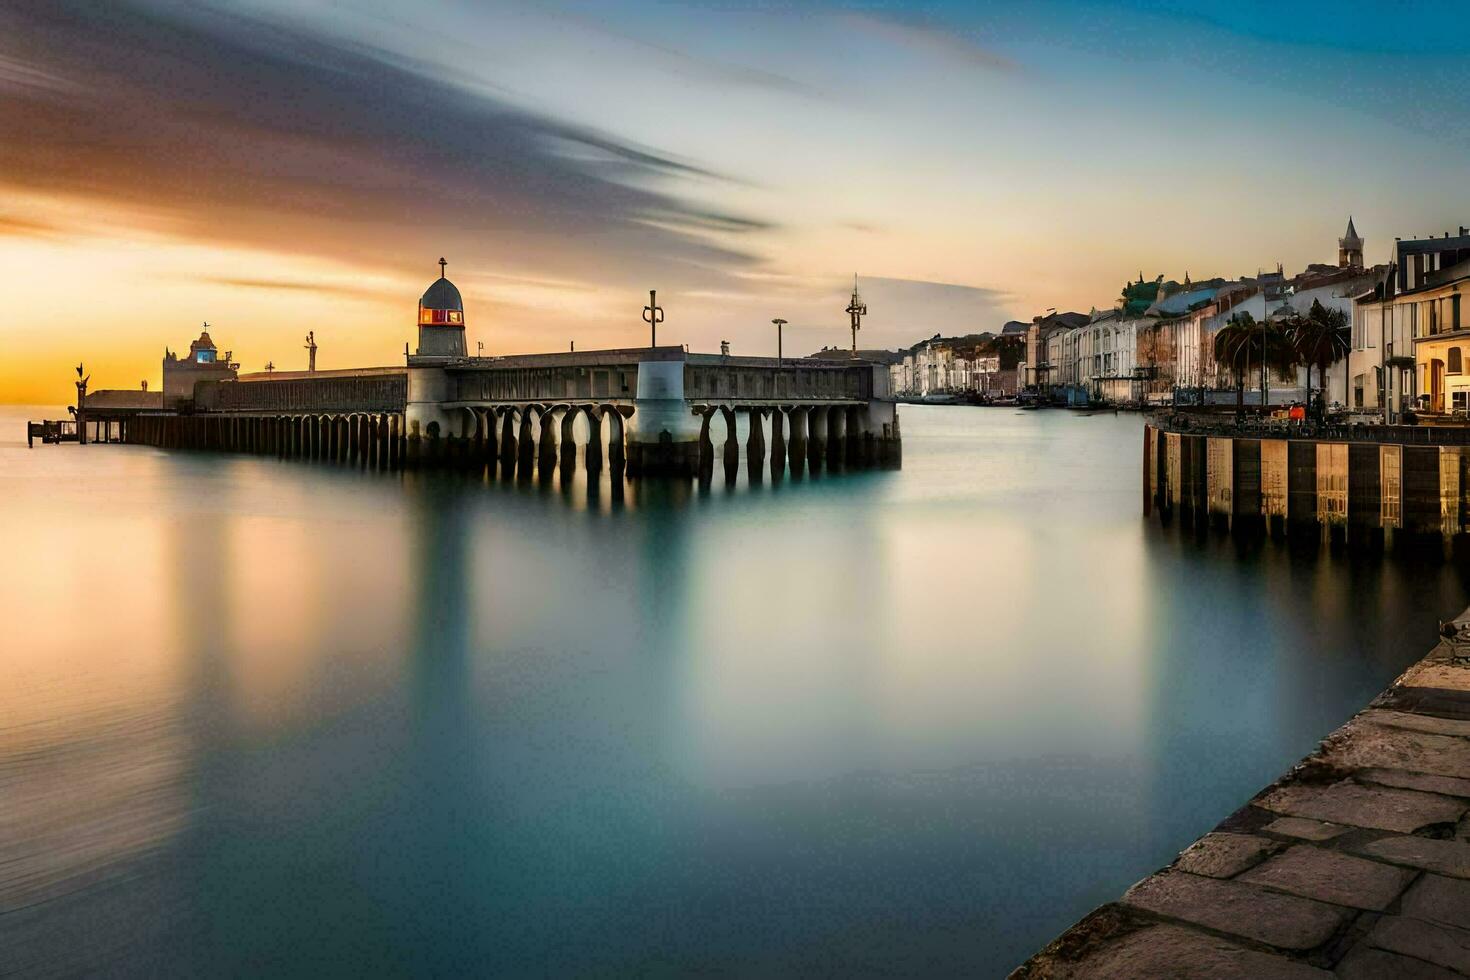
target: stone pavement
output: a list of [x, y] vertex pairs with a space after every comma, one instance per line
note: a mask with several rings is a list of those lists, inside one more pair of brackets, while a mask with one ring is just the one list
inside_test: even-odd
[[1389, 976], [1402, 980], [1470, 976], [1470, 665], [1469, 610], [1446, 628], [1442, 643], [1301, 763], [1177, 857], [1170, 866], [1134, 885], [1119, 901], [1098, 908], [1013, 972], [1013, 980], [1132, 977], [1211, 978], [1364, 978]]

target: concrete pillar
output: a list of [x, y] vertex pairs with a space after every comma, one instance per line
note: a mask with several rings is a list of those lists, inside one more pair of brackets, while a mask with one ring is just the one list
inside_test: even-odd
[[581, 413], [577, 407], [567, 406], [560, 417], [560, 468], [563, 475], [568, 475], [574, 472], [577, 452], [577, 446], [575, 440], [575, 421]]
[[615, 407], [604, 415], [609, 424], [608, 435], [608, 461], [612, 474], [613, 493], [615, 497], [621, 494], [621, 477], [626, 464], [626, 430], [625, 419]]
[[628, 427], [628, 471], [630, 476], [649, 474], [693, 476], [697, 473], [699, 426], [685, 398], [684, 383], [685, 360], [681, 356], [671, 359], [646, 360], [639, 363], [634, 414]]
[[825, 459], [828, 441], [828, 426], [829, 408], [823, 405], [816, 405], [808, 408], [808, 463], [812, 475], [819, 475]]
[[518, 456], [517, 447], [517, 439], [515, 429], [515, 410], [510, 408], [504, 408], [500, 417], [501, 433], [499, 445], [501, 475], [508, 478], [514, 475]]
[[808, 410], [802, 407], [792, 407], [787, 414], [790, 426], [790, 437], [788, 441], [788, 458], [792, 477], [799, 479], [803, 471], [807, 450], [806, 429]]
[[533, 475], [537, 445], [534, 438], [534, 432], [531, 415], [533, 409], [529, 408], [521, 410], [520, 428], [518, 446], [517, 472], [522, 479], [528, 479]]
[[848, 406], [843, 413], [846, 438], [844, 448], [844, 456], [846, 464], [849, 468], [863, 468], [866, 464], [864, 449], [864, 432], [863, 419], [859, 409], [854, 406]]
[[842, 406], [834, 406], [828, 412], [828, 433], [826, 461], [830, 469], [835, 472], [845, 468], [846, 458], [846, 412]]
[[540, 433], [537, 466], [539, 476], [548, 477], [554, 472], [557, 461], [557, 431], [558, 427], [557, 408], [551, 407], [542, 411], [539, 421]]
[[752, 406], [747, 411], [749, 429], [746, 448], [750, 483], [761, 483], [764, 474], [765, 454], [765, 443], [763, 419], [764, 410], [759, 407]]
[[710, 425], [715, 409], [708, 409], [701, 413], [699, 444], [698, 479], [703, 483], [709, 481], [712, 477], [714, 462], [714, 449], [710, 435]]
[[603, 465], [603, 446], [602, 423], [600, 411], [596, 406], [588, 406], [582, 409], [585, 416], [588, 428], [588, 438], [585, 456], [585, 465], [589, 475], [589, 482], [595, 482], [596, 474], [600, 473]]
[[737, 431], [737, 417], [735, 411], [727, 406], [721, 406], [720, 411], [724, 419], [726, 427], [726, 437], [723, 450], [723, 458], [724, 470], [727, 484], [733, 485], [738, 475], [739, 463], [739, 445]]
[[787, 449], [784, 431], [784, 423], [785, 415], [779, 407], [772, 407], [771, 414], [770, 469], [773, 481], [780, 481], [785, 471]]

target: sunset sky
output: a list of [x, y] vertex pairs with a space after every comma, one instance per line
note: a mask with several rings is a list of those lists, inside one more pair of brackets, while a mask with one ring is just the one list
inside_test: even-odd
[[70, 366], [85, 360], [97, 387], [157, 386], [164, 347], [185, 348], [202, 323], [249, 370], [305, 367], [304, 333], [315, 330], [321, 368], [397, 363], [414, 332], [414, 305], [444, 256], [466, 299], [469, 342], [494, 353], [646, 343], [640, 309], [655, 287], [668, 315], [659, 340], [711, 351], [727, 338], [736, 353], [775, 353], [771, 317], [785, 317], [788, 353], [848, 342], [843, 306], [855, 271], [871, 310], [862, 345], [896, 347], [932, 334], [988, 329], [1053, 308], [1110, 306], [1127, 276], [1238, 275], [1335, 259], [1335, 242], [1351, 212], [1373, 262], [1386, 260], [1394, 237], [1440, 233], [1470, 222], [1470, 18], [1464, 4], [1093, 4], [590, 3], [513, 5], [265, 0], [216, 6], [61, 2], [0, 6], [0, 270], [0, 401], [56, 404], [68, 399]]

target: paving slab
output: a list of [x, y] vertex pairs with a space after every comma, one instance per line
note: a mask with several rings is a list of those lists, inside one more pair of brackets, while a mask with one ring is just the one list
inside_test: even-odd
[[1441, 718], [1429, 715], [1382, 709], [1367, 709], [1357, 717], [1362, 721], [1383, 727], [1394, 727], [1449, 736], [1470, 737], [1470, 720]]
[[1394, 980], [1461, 980], [1461, 974], [1427, 962], [1387, 951], [1361, 946], [1349, 952], [1336, 966], [1335, 975], [1342, 980], [1383, 980], [1388, 977]]
[[1358, 718], [1337, 731], [1323, 743], [1323, 760], [1329, 765], [1340, 770], [1380, 768], [1455, 777], [1470, 773], [1470, 739], [1401, 728], [1375, 725]]
[[1317, 820], [1295, 817], [1280, 817], [1260, 829], [1263, 831], [1315, 841], [1324, 841], [1340, 835], [1350, 828]]
[[1257, 801], [1258, 806], [1275, 812], [1361, 827], [1410, 833], [1430, 825], [1456, 822], [1467, 808], [1462, 801], [1416, 791], [1360, 785], [1348, 779], [1327, 785], [1294, 783], [1274, 788]]
[[1470, 878], [1470, 843], [1452, 840], [1441, 840], [1410, 836], [1394, 836], [1358, 845], [1355, 849], [1362, 854], [1399, 864], [1412, 866], [1458, 878]]
[[1141, 929], [1096, 949], [1074, 964], [1039, 958], [1027, 967], [1031, 969], [1022, 975], [1031, 980], [1064, 980], [1088, 977], [1136, 978], [1166, 977], [1181, 980], [1331, 980], [1332, 974], [1309, 965], [1265, 952], [1245, 948], [1218, 937], [1175, 925], [1161, 924]]
[[1405, 916], [1383, 918], [1374, 928], [1365, 941], [1367, 945], [1423, 960], [1460, 973], [1470, 973], [1470, 932], [1443, 925]]
[[1470, 882], [1429, 873], [1425, 873], [1404, 894], [1401, 904], [1401, 914], [1421, 919], [1438, 922], [1464, 929], [1470, 929]]
[[1280, 849], [1281, 845], [1267, 838], [1231, 833], [1209, 833], [1182, 852], [1175, 863], [1176, 867], [1189, 873], [1219, 878], [1230, 878], [1255, 865], [1268, 855]]
[[1470, 670], [1446, 661], [1427, 658], [1407, 670], [1396, 683], [1396, 687], [1425, 688], [1464, 692], [1470, 692]]
[[1240, 881], [1216, 879], [1171, 870], [1159, 873], [1133, 886], [1121, 899], [1125, 904], [1161, 915], [1194, 923], [1225, 933], [1250, 939], [1286, 950], [1307, 950], [1322, 945], [1353, 914], [1346, 909], [1296, 896], [1277, 893]]
[[1470, 779], [1392, 769], [1370, 768], [1353, 773], [1357, 781], [1398, 788], [1410, 789], [1463, 798], [1470, 798]]
[[1416, 872], [1308, 845], [1297, 845], [1242, 874], [1238, 880], [1289, 892], [1293, 894], [1339, 905], [1378, 911], [1385, 910], [1408, 886]]

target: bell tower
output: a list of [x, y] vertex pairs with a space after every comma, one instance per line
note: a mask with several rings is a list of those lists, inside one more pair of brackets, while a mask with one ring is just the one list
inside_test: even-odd
[[1350, 216], [1345, 235], [1339, 239], [1339, 268], [1363, 269], [1363, 257], [1364, 241], [1356, 232], [1353, 220]]
[[416, 354], [422, 356], [467, 357], [467, 349], [465, 337], [463, 301], [459, 289], [443, 275], [448, 261], [440, 258], [441, 275], [424, 293], [418, 305], [418, 346]]

